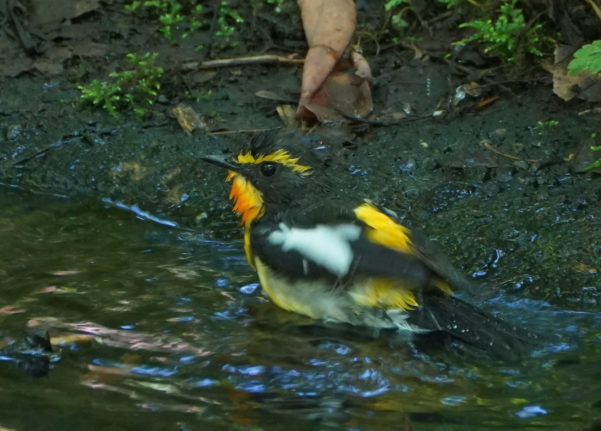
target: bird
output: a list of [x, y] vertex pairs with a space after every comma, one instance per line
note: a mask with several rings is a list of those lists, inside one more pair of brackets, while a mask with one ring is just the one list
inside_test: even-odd
[[273, 303], [283, 309], [326, 323], [344, 324], [376, 330], [391, 330], [415, 337], [435, 334], [440, 335], [452, 345], [466, 346], [466, 350], [504, 360], [520, 359], [538, 341], [536, 334], [492, 315], [458, 296], [456, 291], [469, 292], [472, 284], [450, 263], [448, 258], [422, 235], [403, 224], [396, 213], [367, 199], [353, 197], [346, 193], [338, 175], [332, 173], [332, 159], [324, 155], [324, 146], [294, 134], [267, 132], [252, 137], [248, 146], [235, 155], [204, 155], [200, 159], [227, 170], [226, 179], [231, 185], [229, 197], [243, 227], [243, 248], [248, 263], [257, 273], [261, 287]]

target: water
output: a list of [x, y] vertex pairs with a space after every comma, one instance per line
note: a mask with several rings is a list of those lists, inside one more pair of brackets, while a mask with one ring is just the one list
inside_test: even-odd
[[488, 306], [505, 317], [563, 337], [536, 351], [520, 364], [496, 364], [442, 352], [429, 357], [397, 338], [327, 327], [276, 309], [263, 296], [252, 272], [245, 263], [240, 241], [221, 242], [204, 233], [184, 230], [141, 219], [132, 213], [103, 205], [30, 195], [4, 189], [0, 193], [0, 343], [7, 345], [32, 330], [49, 330], [56, 350], [48, 377], [32, 378], [9, 361], [0, 362], [0, 430], [281, 430], [507, 430], [585, 430], [601, 420], [601, 313], [556, 310], [543, 302], [501, 297], [493, 299]]

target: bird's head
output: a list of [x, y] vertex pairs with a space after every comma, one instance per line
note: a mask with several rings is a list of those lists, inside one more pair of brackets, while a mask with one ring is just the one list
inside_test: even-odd
[[[215, 156], [203, 156], [203, 160], [229, 170], [226, 179], [232, 183], [229, 197], [233, 202], [233, 210], [240, 214], [243, 224], [247, 225], [263, 215], [266, 206], [289, 207], [312, 191], [317, 191], [316, 186], [323, 188], [327, 182], [321, 175], [316, 175], [316, 165], [321, 162], [312, 152], [312, 148], [303, 147], [303, 142], [288, 136], [275, 137], [271, 135], [263, 135], [251, 140], [250, 150], [243, 150], [233, 157]], [[299, 144], [295, 149], [291, 144]]]

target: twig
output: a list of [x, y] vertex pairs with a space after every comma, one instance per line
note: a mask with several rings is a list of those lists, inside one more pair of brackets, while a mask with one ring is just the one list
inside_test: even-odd
[[589, 4], [593, 9], [599, 19], [600, 21], [601, 19], [601, 7], [600, 9], [594, 1], [595, 0], [585, 0], [585, 2]]
[[534, 159], [521, 159], [520, 157], [510, 154], [502, 152], [496, 149], [489, 141], [485, 140], [486, 141], [481, 142], [481, 145], [488, 150], [500, 156], [513, 160], [519, 161], [523, 160], [529, 163], [539, 163], [539, 161]]
[[236, 66], [254, 64], [277, 63], [296, 64], [300, 64], [304, 63], [304, 59], [289, 58], [273, 54], [267, 54], [263, 55], [249, 56], [234, 58], [229, 58], [210, 60], [201, 62], [195, 61], [188, 62], [183, 64], [181, 69], [186, 71]]
[[262, 128], [260, 129], [250, 129], [230, 130], [210, 132], [209, 131], [209, 135], [215, 136], [220, 135], [232, 134], [245, 133], [257, 133], [271, 130], [273, 129], [268, 129]]

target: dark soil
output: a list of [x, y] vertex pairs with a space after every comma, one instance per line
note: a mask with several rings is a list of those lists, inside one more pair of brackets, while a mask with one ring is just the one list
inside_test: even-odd
[[[382, 203], [402, 215], [407, 223], [426, 232], [467, 273], [483, 283], [491, 297], [501, 289], [514, 296], [544, 299], [568, 308], [598, 308], [601, 283], [598, 274], [601, 257], [601, 177], [583, 169], [594, 158], [588, 149], [595, 142], [591, 135], [600, 131], [599, 116], [587, 102], [565, 102], [553, 95], [549, 79], [521, 80], [529, 85], [488, 86], [483, 95], [452, 103], [457, 87], [469, 81], [450, 64], [430, 58], [411, 60], [411, 50], [390, 46], [379, 54], [366, 53], [377, 79], [374, 91], [376, 114], [396, 113], [410, 106], [412, 114], [389, 125], [361, 123], [319, 130], [340, 166], [335, 168], [352, 194]], [[239, 238], [238, 222], [231, 213], [221, 172], [199, 161], [199, 155], [238, 150], [249, 139], [249, 133], [211, 134], [204, 130], [188, 135], [179, 126], [170, 109], [184, 100], [216, 130], [232, 131], [282, 127], [275, 110], [277, 102], [254, 95], [258, 90], [271, 90], [285, 99], [296, 100], [301, 70], [299, 65], [265, 64], [183, 73], [180, 66], [184, 61], [238, 54], [305, 52], [299, 20], [287, 25], [290, 16], [270, 15], [272, 23], [247, 27], [236, 50], [196, 53], [190, 45], [176, 46], [163, 41], [153, 24], [127, 12], [121, 3], [101, 3], [94, 10], [55, 25], [45, 40], [46, 52], [28, 52], [5, 32], [0, 40], [5, 66], [0, 87], [0, 183], [31, 191], [94, 200], [135, 208], [202, 233], [205, 237]], [[78, 85], [118, 69], [126, 52], [160, 51], [168, 77], [153, 116], [140, 122], [128, 111], [116, 119], [103, 112], [80, 106]], [[558, 126], [543, 128], [536, 123], [557, 120]], [[189, 92], [205, 95], [201, 100], [186, 99]], [[56, 51], [60, 46], [71, 50], [61, 58]]]

